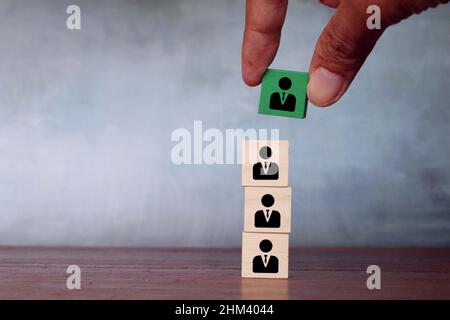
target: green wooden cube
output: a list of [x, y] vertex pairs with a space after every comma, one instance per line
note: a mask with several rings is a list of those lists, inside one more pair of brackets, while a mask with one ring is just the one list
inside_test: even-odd
[[263, 78], [262, 82], [258, 113], [263, 114], [290, 117], [302, 119], [306, 117], [307, 105], [307, 91], [308, 73], [304, 72], [286, 71], [284, 70], [268, 69]]

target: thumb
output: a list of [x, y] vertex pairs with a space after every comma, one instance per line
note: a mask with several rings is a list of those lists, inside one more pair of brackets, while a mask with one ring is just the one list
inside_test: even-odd
[[315, 48], [309, 71], [310, 75], [308, 87], [308, 99], [317, 106], [323, 107], [334, 103], [344, 94], [384, 30], [385, 29], [367, 29], [366, 21], [369, 16], [366, 12], [367, 8], [367, 1], [351, 1], [344, 0], [340, 2], [335, 13], [321, 34]]
[[[320, 0], [333, 7], [337, 6], [337, 10], [322, 33], [317, 43], [310, 67], [310, 78], [308, 86], [308, 98], [313, 104], [323, 107], [334, 103], [344, 94], [379, 38], [387, 27], [413, 15], [440, 4], [448, 3], [450, 0], [393, 0]], [[376, 4], [380, 11], [381, 29], [369, 29], [367, 25], [367, 19], [372, 15], [367, 13], [367, 9], [372, 4]]]

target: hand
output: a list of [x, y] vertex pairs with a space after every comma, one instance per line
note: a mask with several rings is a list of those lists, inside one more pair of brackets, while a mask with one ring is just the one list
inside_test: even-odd
[[[310, 76], [307, 91], [309, 100], [314, 104], [321, 107], [329, 106], [337, 101], [344, 94], [376, 43], [386, 28], [410, 16], [421, 12], [431, 7], [435, 7], [441, 3], [448, 3], [449, 0], [320, 0], [324, 5], [337, 9], [320, 36], [315, 48], [309, 70]], [[273, 60], [279, 47], [281, 32], [288, 4], [288, 0], [247, 0], [246, 7], [246, 19], [242, 52], [242, 74], [244, 82], [250, 86], [256, 86], [261, 82], [262, 76]], [[366, 22], [370, 15], [367, 11], [367, 7], [372, 4], [379, 5], [381, 13], [381, 29], [368, 29]]]

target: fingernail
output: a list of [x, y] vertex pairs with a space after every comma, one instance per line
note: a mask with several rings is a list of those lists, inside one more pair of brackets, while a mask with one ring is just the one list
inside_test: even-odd
[[318, 67], [310, 76], [307, 90], [308, 92], [308, 99], [315, 105], [320, 107], [328, 105], [334, 103], [338, 99], [345, 82], [344, 78], [340, 75], [332, 72], [322, 67]]

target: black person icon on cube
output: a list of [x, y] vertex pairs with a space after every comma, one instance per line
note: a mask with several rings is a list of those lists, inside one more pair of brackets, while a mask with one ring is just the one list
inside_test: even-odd
[[242, 263], [241, 276], [244, 278], [270, 278], [287, 279], [289, 271], [289, 234], [285, 233], [249, 232], [242, 232]]
[[290, 187], [264, 187], [259, 186], [255, 187], [245, 187], [244, 192], [244, 232], [263, 233], [284, 233], [289, 234], [291, 231], [291, 205], [292, 191]]
[[263, 77], [262, 82], [258, 109], [258, 113], [273, 116], [280, 116], [300, 119], [304, 119], [306, 115], [308, 100], [307, 95], [308, 73], [304, 72], [271, 69], [267, 69]]
[[273, 92], [270, 97], [269, 108], [275, 110], [294, 111], [296, 104], [296, 97], [292, 94], [285, 91], [290, 89], [292, 85], [292, 81], [287, 77], [283, 77], [278, 81], [279, 88], [283, 91], [279, 92]]
[[268, 254], [272, 249], [273, 245], [271, 241], [267, 239], [265, 239], [260, 242], [259, 247], [263, 254], [255, 256], [253, 260], [252, 268], [254, 273], [278, 273], [279, 267], [279, 261], [277, 257], [272, 255]]
[[263, 161], [258, 162], [253, 165], [253, 180], [277, 180], [279, 177], [279, 167], [276, 162], [271, 162], [270, 159], [272, 155], [272, 150], [269, 146], [265, 146], [260, 149], [259, 154]]
[[[288, 187], [289, 160], [289, 142], [286, 140], [242, 140], [242, 164], [241, 168], [242, 172], [241, 178], [243, 187]], [[256, 199], [259, 202], [261, 198]]]
[[280, 228], [281, 224], [281, 216], [279, 212], [275, 210], [269, 209], [274, 205], [275, 201], [274, 197], [270, 194], [265, 194], [261, 199], [261, 203], [265, 208], [262, 210], [258, 210], [255, 214], [254, 224], [256, 228]]

